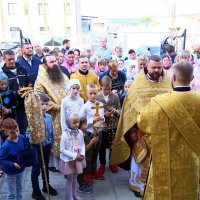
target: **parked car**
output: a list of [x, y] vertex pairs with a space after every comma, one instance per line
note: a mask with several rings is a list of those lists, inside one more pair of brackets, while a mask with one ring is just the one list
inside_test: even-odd
[[0, 42], [0, 50], [3, 51], [7, 50], [12, 49], [14, 50], [20, 46], [20, 43], [18, 42]]

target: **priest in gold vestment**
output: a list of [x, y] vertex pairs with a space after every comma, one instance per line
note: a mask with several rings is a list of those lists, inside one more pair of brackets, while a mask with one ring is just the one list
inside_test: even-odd
[[57, 63], [55, 56], [51, 55], [46, 55], [43, 60], [44, 64], [40, 65], [38, 75], [34, 86], [35, 87], [33, 88], [39, 92], [47, 93], [50, 98], [51, 99], [49, 108], [48, 113], [52, 115], [53, 119], [54, 131], [54, 155], [57, 156], [59, 155], [60, 139], [61, 135], [60, 112], [60, 108], [62, 99], [67, 96], [67, 89], [68, 77], [62, 73]]
[[200, 92], [191, 91], [190, 87], [190, 83], [193, 78], [193, 67], [190, 63], [184, 62], [180, 62], [175, 65], [173, 70], [172, 81], [174, 87], [174, 91], [170, 93], [159, 95], [151, 99], [151, 102], [143, 109], [138, 117], [138, 126], [142, 132], [151, 137], [152, 155], [152, 161], [146, 189], [144, 197], [145, 200], [198, 200], [199, 187], [200, 147]]
[[[161, 60], [160, 56], [152, 55], [154, 56], [150, 56], [147, 67], [140, 71], [136, 78], [129, 89], [124, 101], [120, 117], [111, 155], [110, 160], [110, 165], [118, 165], [127, 170], [129, 170], [131, 164], [131, 176], [129, 182], [129, 187], [135, 192], [136, 196], [143, 196], [144, 188], [148, 171], [148, 163], [150, 160], [150, 150], [148, 150], [147, 155], [145, 159], [145, 163], [136, 163], [131, 152], [133, 151], [130, 147], [129, 142], [130, 139], [126, 140], [126, 135], [128, 135], [131, 128], [136, 124], [137, 120], [137, 116], [142, 108], [148, 103], [149, 103], [151, 98], [159, 94], [163, 94], [172, 90], [171, 84], [168, 77], [163, 75]], [[145, 136], [146, 143], [149, 147], [149, 138]], [[147, 148], [150, 149], [150, 147]]]

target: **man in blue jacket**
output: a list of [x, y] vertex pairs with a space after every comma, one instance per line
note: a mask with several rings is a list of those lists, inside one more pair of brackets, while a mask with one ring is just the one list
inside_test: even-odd
[[33, 86], [37, 77], [39, 66], [39, 65], [43, 63], [41, 63], [40, 59], [34, 56], [33, 55], [33, 49], [32, 45], [28, 43], [23, 43], [21, 47], [22, 51], [22, 57], [17, 60], [16, 63], [17, 63], [25, 68], [30, 78], [32, 84]]

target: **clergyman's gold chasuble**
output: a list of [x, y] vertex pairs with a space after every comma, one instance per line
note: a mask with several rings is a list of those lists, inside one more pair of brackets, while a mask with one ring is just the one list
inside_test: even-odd
[[65, 74], [64, 77], [64, 83], [53, 83], [48, 77], [46, 70], [43, 65], [39, 65], [39, 70], [36, 82], [35, 81], [34, 89], [37, 91], [43, 92], [49, 95], [50, 99], [50, 106], [48, 112], [48, 113], [52, 115], [53, 119], [54, 133], [54, 155], [58, 156], [59, 154], [60, 145], [61, 133], [62, 135], [60, 120], [60, 107], [62, 99], [67, 96], [67, 91], [66, 87], [69, 80], [67, 76]]
[[144, 198], [146, 200], [198, 200], [199, 186], [199, 174], [200, 164], [199, 160], [200, 156], [200, 93], [195, 91], [179, 92], [175, 92], [165, 94], [152, 98], [151, 102], [143, 109], [138, 117], [138, 125], [140, 130], [144, 133], [151, 136], [152, 160], [150, 171]]
[[129, 158], [130, 154], [131, 153], [130, 148], [125, 139], [124, 136], [134, 124], [136, 124], [137, 120], [137, 116], [142, 108], [144, 108], [146, 104], [150, 102], [151, 98], [159, 94], [167, 93], [168, 92], [172, 90], [171, 84], [168, 77], [164, 76], [161, 82], [151, 82], [147, 79], [146, 75], [143, 69], [136, 77], [136, 78], [129, 89], [124, 101], [121, 113], [114, 142], [112, 152], [111, 151], [110, 164], [112, 165], [116, 165], [120, 164], [124, 162]]

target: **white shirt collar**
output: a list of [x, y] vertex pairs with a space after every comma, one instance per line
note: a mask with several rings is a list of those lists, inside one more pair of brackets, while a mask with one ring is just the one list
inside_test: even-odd
[[32, 65], [32, 61], [31, 63], [32, 60], [32, 56], [30, 60], [28, 60], [23, 54], [23, 58], [28, 62], [31, 67]]

